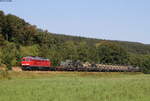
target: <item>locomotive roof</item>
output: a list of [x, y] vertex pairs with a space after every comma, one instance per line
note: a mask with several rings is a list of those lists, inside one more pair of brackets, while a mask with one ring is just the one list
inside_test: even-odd
[[37, 60], [49, 60], [49, 59], [41, 57], [28, 56], [23, 58], [31, 58]]

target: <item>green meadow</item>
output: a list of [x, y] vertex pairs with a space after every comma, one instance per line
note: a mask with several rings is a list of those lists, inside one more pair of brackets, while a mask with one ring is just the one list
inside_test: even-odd
[[4, 77], [0, 79], [0, 101], [150, 101], [150, 75], [146, 75], [141, 73], [95, 73], [75, 72], [9, 72], [5, 78]]

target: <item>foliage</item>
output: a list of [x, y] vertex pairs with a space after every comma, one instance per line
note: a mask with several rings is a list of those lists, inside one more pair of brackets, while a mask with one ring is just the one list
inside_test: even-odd
[[12, 66], [16, 65], [17, 61], [16, 54], [17, 56], [17, 52], [18, 52], [14, 43], [7, 43], [5, 47], [2, 47], [1, 52], [2, 50], [1, 60], [3, 65], [4, 64], [9, 68], [7, 69], [11, 69]]
[[126, 49], [124, 49], [118, 45], [118, 44], [106, 41], [102, 42], [97, 46], [97, 52], [98, 50], [97, 54], [98, 52], [99, 61], [100, 63], [104, 63], [119, 64], [127, 64], [127, 62], [128, 56], [126, 51], [124, 50]]
[[38, 47], [40, 46], [36, 45], [31, 45], [33, 46], [21, 46], [19, 52], [20, 50], [20, 55], [21, 57], [28, 56], [38, 56], [39, 53], [37, 52], [39, 52]]
[[0, 68], [0, 79], [11, 79], [11, 77], [10, 76], [7, 68], [6, 65], [2, 64], [4, 65], [0, 64], [2, 65], [0, 66], [4, 68]]
[[150, 56], [145, 56], [144, 60], [142, 64], [142, 67], [144, 68], [141, 68], [144, 73], [149, 74], [150, 72]]

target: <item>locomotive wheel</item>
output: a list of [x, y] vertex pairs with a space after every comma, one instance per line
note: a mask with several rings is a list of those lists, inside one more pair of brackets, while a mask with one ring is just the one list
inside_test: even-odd
[[31, 71], [33, 69], [30, 67], [26, 67], [27, 70]]
[[20, 68], [24, 71], [26, 71], [26, 68], [24, 67]]
[[31, 68], [29, 67], [22, 67], [22, 70], [27, 71], [27, 70], [31, 70]]

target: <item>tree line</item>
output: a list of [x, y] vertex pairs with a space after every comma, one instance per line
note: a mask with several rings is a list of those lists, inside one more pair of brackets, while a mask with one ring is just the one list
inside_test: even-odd
[[20, 62], [22, 57], [27, 56], [37, 56], [49, 58], [52, 62], [54, 66], [59, 65], [60, 62], [66, 60], [66, 59], [75, 60], [79, 60], [85, 62], [87, 61], [93, 63], [113, 64], [126, 65], [131, 65], [135, 67], [138, 66], [143, 72], [148, 73], [150, 72], [150, 45], [146, 45], [139, 43], [126, 42], [118, 41], [114, 41], [98, 39], [87, 38], [78, 36], [72, 36], [62, 35], [51, 33], [46, 30], [43, 30], [38, 28], [34, 25], [32, 25], [28, 23], [24, 20], [16, 16], [11, 14], [7, 14], [7, 15], [2, 11], [0, 11], [0, 64], [1, 66], [6, 65], [9, 70], [13, 66], [20, 66]]

